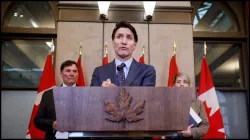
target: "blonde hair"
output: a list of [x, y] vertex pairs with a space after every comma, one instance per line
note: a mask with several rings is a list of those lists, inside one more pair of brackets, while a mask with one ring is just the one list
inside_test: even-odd
[[173, 82], [175, 85], [177, 77], [182, 77], [188, 84], [189, 86], [191, 82], [190, 83], [190, 79], [188, 75], [184, 73], [180, 73], [182, 72], [178, 73], [174, 76], [174, 81]]

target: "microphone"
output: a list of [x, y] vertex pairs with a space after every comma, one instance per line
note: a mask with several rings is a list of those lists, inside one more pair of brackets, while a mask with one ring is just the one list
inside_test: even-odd
[[123, 66], [122, 65], [118, 65], [117, 68], [117, 69], [119, 73], [122, 69], [123, 71]]
[[[126, 65], [123, 63], [117, 66], [117, 70], [119, 74], [119, 77], [123, 78], [122, 77], [122, 72], [124, 76], [124, 72], [123, 69]], [[125, 80], [124, 82], [125, 79], [122, 80], [121, 78], [121, 83], [122, 81], [121, 86], [124, 86], [124, 84]], [[124, 78], [125, 78], [126, 77], [124, 77]]]

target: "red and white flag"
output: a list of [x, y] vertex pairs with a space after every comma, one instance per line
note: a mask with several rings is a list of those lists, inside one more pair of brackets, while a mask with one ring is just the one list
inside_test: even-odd
[[141, 54], [143, 55], [139, 58], [139, 62], [143, 64], [145, 64], [144, 59], [144, 54]]
[[105, 55], [104, 56], [103, 61], [103, 65], [108, 64], [108, 48], [107, 43], [105, 43], [104, 50]]
[[104, 58], [103, 59], [103, 65], [108, 64], [108, 54], [105, 54]]
[[77, 86], [85, 86], [85, 83], [83, 73], [81, 62], [81, 55], [80, 55], [77, 61], [79, 72], [79, 76], [77, 82], [76, 81]]
[[213, 138], [224, 139], [226, 138], [223, 121], [218, 100], [213, 82], [210, 72], [210, 70], [207, 64], [206, 59], [207, 58], [203, 57], [202, 62], [200, 76], [200, 81], [199, 88], [198, 99], [202, 101], [204, 105], [209, 122], [209, 129], [207, 133], [201, 138], [205, 139], [209, 139]]
[[52, 55], [50, 52], [47, 57], [47, 58], [42, 75], [40, 80], [40, 84], [38, 89], [34, 106], [32, 112], [29, 124], [27, 133], [26, 134], [26, 138], [29, 139], [43, 139], [45, 135], [45, 132], [38, 129], [34, 124], [34, 119], [38, 111], [42, 96], [44, 92], [52, 88], [56, 85], [54, 73], [52, 62]]
[[178, 72], [178, 67], [177, 67], [175, 55], [173, 55], [170, 61], [169, 73], [168, 82], [168, 86], [170, 87], [174, 85], [174, 77]]
[[145, 45], [143, 45], [142, 48], [142, 55], [139, 59], [139, 63], [145, 64], [144, 59], [144, 53]]

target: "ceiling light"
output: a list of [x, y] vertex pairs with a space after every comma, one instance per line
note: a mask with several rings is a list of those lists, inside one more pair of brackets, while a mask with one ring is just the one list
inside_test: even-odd
[[107, 19], [108, 15], [108, 10], [110, 3], [109, 1], [98, 1], [98, 5], [100, 14], [100, 19], [103, 20], [107, 20], [108, 18]]
[[152, 18], [155, 7], [156, 2], [154, 1], [145, 1], [144, 3], [143, 1], [145, 13], [144, 14], [144, 19], [147, 20], [152, 20]]

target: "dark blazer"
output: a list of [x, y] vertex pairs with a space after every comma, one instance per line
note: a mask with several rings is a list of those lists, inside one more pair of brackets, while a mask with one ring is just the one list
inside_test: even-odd
[[[156, 72], [153, 66], [139, 63], [134, 59], [133, 59], [126, 79], [125, 82], [124, 86], [155, 86], [156, 82]], [[116, 70], [115, 60], [112, 61], [112, 62], [102, 66], [96, 67], [92, 75], [91, 85], [89, 86], [101, 86], [103, 81], [105, 81], [108, 79], [110, 79], [113, 84], [117, 85]]]
[[[34, 123], [37, 128], [45, 132], [46, 132], [44, 140], [45, 139], [56, 139], [55, 135], [57, 131], [55, 129], [54, 131], [53, 125], [52, 127], [54, 121], [56, 121], [56, 115], [54, 102], [53, 89], [53, 88], [44, 92], [42, 97], [38, 111], [36, 116], [34, 120]], [[63, 86], [61, 83], [61, 87]], [[76, 86], [78, 86], [77, 84]]]
[[45, 132], [46, 132], [45, 137], [45, 139], [56, 139], [55, 135], [56, 131], [55, 132], [52, 126], [53, 123], [56, 119], [55, 107], [54, 102], [53, 89], [51, 89], [49, 90], [44, 92], [40, 103], [39, 109], [35, 118], [34, 121], [35, 126], [39, 129]]

